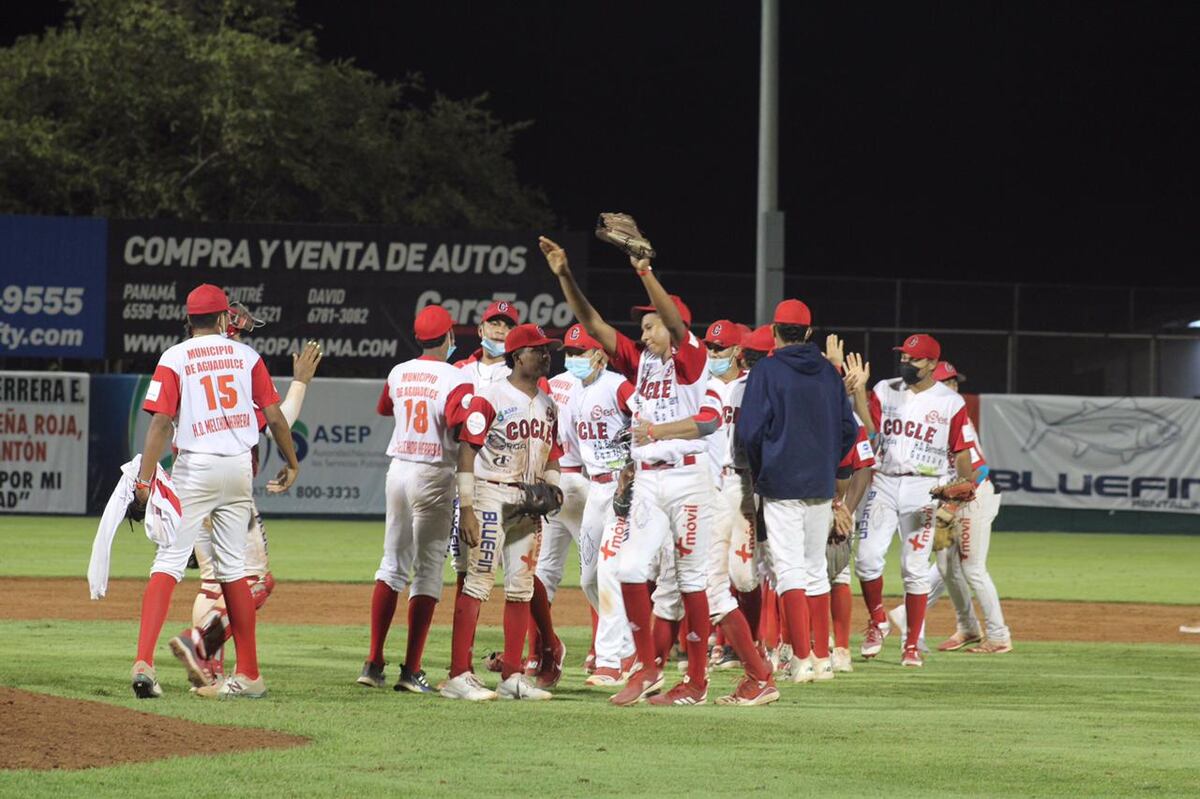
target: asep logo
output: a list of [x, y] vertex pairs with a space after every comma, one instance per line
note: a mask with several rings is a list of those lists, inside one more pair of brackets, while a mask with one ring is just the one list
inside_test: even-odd
[[[307, 427], [302, 421], [297, 420], [291, 429], [291, 437], [298, 461], [303, 463], [309, 447], [308, 442], [309, 431]], [[270, 459], [273, 448], [271, 439], [267, 437], [264, 444], [260, 449], [261, 454], [260, 471], [264, 471]]]

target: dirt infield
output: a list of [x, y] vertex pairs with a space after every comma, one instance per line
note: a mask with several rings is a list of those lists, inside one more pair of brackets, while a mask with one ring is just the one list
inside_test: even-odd
[[204, 741], [203, 753], [207, 755], [249, 750], [285, 748], [307, 744], [307, 738], [259, 729], [210, 725], [141, 712], [93, 701], [76, 700], [28, 692], [0, 686], [0, 717], [5, 721], [0, 727], [0, 769], [62, 770], [81, 769], [199, 754], [196, 741]]
[[[1200, 636], [1179, 634], [1178, 626], [1200, 620], [1200, 609], [1173, 605], [1006, 600], [1003, 607], [1015, 641], [1075, 641], [1141, 643], [1190, 643], [1200, 645]], [[0, 619], [137, 620], [144, 580], [115, 580], [110, 583], [108, 596], [102, 601], [89, 601], [86, 579], [0, 578], [0, 594], [7, 600], [0, 607]], [[312, 582], [280, 583], [260, 616], [262, 623], [357, 625], [367, 626], [373, 585]], [[554, 602], [556, 623], [567, 625], [589, 625], [587, 602], [579, 589], [562, 589]], [[198, 581], [186, 580], [176, 589], [168, 624], [187, 624]], [[954, 632], [951, 603], [943, 598], [931, 614], [928, 630], [933, 641]], [[499, 626], [503, 608], [500, 591], [495, 591], [491, 602], [484, 604], [480, 623]], [[435, 615], [435, 624], [452, 624], [453, 588], [445, 593]], [[855, 627], [863, 618], [862, 606], [855, 602]]]

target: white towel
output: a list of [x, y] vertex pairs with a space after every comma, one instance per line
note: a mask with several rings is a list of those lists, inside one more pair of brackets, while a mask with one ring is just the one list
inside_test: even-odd
[[[122, 474], [107, 503], [94, 539], [88, 573], [90, 595], [93, 600], [103, 598], [107, 592], [112, 542], [125, 517], [128, 505], [133, 500], [135, 481], [140, 468], [141, 454], [121, 467]], [[157, 545], [170, 547], [174, 543], [181, 519], [181, 506], [168, 473], [158, 464], [151, 489], [144, 526], [147, 537]]]

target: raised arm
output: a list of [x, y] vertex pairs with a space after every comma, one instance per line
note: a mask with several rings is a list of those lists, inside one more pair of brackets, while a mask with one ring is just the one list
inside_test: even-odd
[[617, 331], [604, 320], [587, 299], [573, 277], [565, 250], [559, 245], [547, 237], [539, 236], [539, 246], [552, 273], [557, 277], [566, 300], [576, 318], [589, 334], [597, 340], [611, 357], [616, 352]]
[[677, 307], [665, 289], [657, 279], [652, 270], [650, 260], [645, 258], [638, 260], [631, 257], [631, 262], [642, 281], [651, 302], [654, 306], [663, 324], [669, 332], [674, 345], [678, 345], [687, 339], [689, 332], [683, 320]]

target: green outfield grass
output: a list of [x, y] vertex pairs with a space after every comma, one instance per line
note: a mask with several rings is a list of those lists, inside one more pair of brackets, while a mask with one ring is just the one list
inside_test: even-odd
[[[161, 645], [158, 665], [166, 697], [139, 703], [127, 689], [135, 623], [0, 623], [0, 684], [207, 722], [266, 727], [312, 738], [310, 746], [286, 751], [204, 757], [204, 741], [196, 741], [197, 757], [74, 772], [0, 772], [0, 796], [181, 796], [203, 787], [203, 795], [302, 796], [561, 796], [822, 795], [889, 796], [1196, 795], [1200, 790], [1200, 675], [1194, 647], [1023, 643], [1015, 655], [983, 659], [961, 654], [933, 655], [921, 671], [901, 670], [893, 646], [880, 659], [824, 685], [784, 686], [782, 701], [768, 708], [613, 708], [572, 669], [553, 702], [474, 705], [355, 686], [364, 643], [362, 628], [261, 625], [260, 649], [271, 696], [259, 702], [207, 703], [186, 694], [182, 671]], [[448, 658], [448, 631], [435, 628], [427, 661], [441, 665]], [[564, 630], [572, 665], [585, 647], [585, 629]], [[499, 630], [480, 631], [477, 652], [500, 645]], [[719, 672], [709, 696], [730, 688], [732, 676]]]
[[[1199, 557], [1197, 539], [1189, 536], [1003, 532], [994, 534], [988, 564], [1003, 598], [1193, 604], [1200, 602], [1194, 567]], [[267, 522], [273, 571], [283, 580], [371, 582], [381, 554], [383, 522], [291, 520], [271, 520]], [[85, 580], [96, 518], [66, 517], [0, 516], [0, 576], [77, 576]], [[138, 528], [136, 532], [122, 531], [113, 546], [112, 577], [145, 577], [152, 559], [153, 547]], [[889, 593], [898, 593], [900, 585], [894, 541], [885, 582]], [[578, 585], [578, 555], [572, 547], [564, 585]]]

